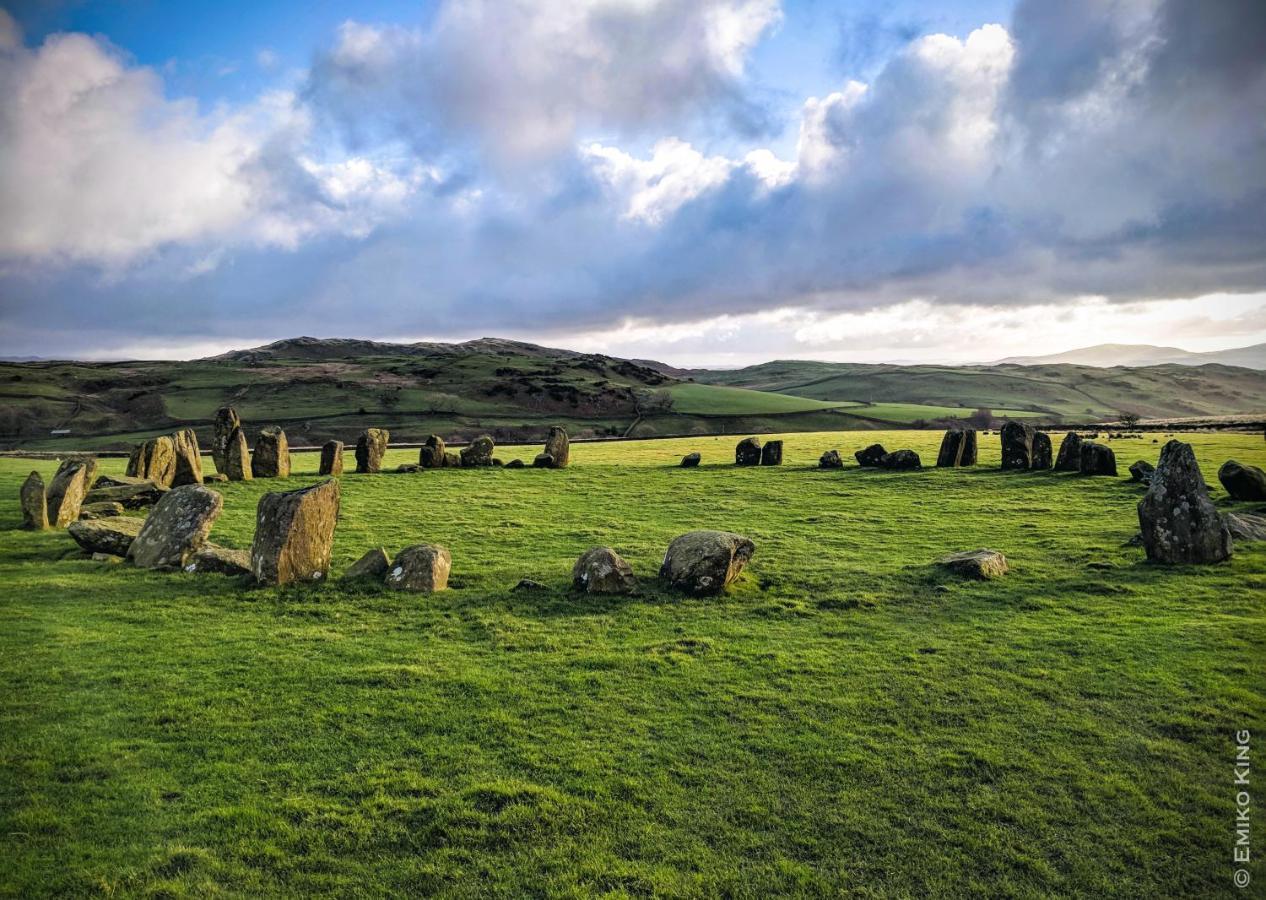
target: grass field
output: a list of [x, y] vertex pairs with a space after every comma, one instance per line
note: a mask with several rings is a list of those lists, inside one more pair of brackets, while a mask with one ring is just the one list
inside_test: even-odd
[[673, 400], [673, 411], [686, 414], [717, 415], [774, 414], [849, 407], [861, 405], [856, 403], [836, 401], [832, 402], [762, 391], [692, 383], [674, 385], [670, 390]]
[[[335, 573], [372, 546], [437, 541], [453, 550], [452, 591], [428, 596], [388, 594], [363, 586], [252, 590], [224, 577], [152, 573], [70, 557], [68, 535], [18, 532], [17, 485], [32, 467], [49, 474], [56, 464], [0, 459], [0, 894], [7, 896], [421, 896], [735, 896], [854, 894], [865, 896], [1248, 896], [1231, 885], [1234, 830], [1233, 733], [1266, 725], [1266, 545], [1242, 545], [1227, 565], [1153, 568], [1129, 545], [1141, 489], [1125, 480], [997, 471], [997, 436], [984, 437], [979, 469], [905, 472], [812, 469], [823, 449], [850, 452], [875, 439], [934, 458], [940, 434], [904, 431], [787, 435], [784, 467], [734, 469], [732, 437], [576, 445], [569, 470], [434, 471], [413, 475], [344, 476]], [[652, 578], [670, 538], [695, 527], [731, 528], [753, 538], [758, 552], [734, 590], [720, 599], [689, 599], [663, 591]], [[588, 546], [615, 546], [645, 581], [636, 597], [590, 600], [567, 592], [570, 564]], [[315, 455], [301, 455], [288, 482], [229, 483], [213, 541], [247, 547], [257, 500], [266, 490], [314, 483]], [[1214, 475], [1224, 458], [1266, 465], [1261, 435], [1191, 436], [1219, 507], [1232, 508]], [[1013, 572], [995, 583], [962, 582], [931, 565], [943, 553], [986, 546], [1005, 551]], [[1150, 439], [1113, 442], [1121, 467], [1159, 452]], [[674, 467], [688, 450], [703, 452], [700, 469]], [[511, 591], [524, 576], [545, 583], [546, 591]]]

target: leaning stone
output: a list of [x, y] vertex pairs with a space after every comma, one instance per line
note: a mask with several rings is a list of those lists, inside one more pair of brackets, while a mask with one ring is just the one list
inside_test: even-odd
[[368, 551], [350, 567], [343, 576], [343, 580], [371, 579], [382, 582], [391, 564], [390, 558], [384, 547], [378, 547]]
[[251, 461], [251, 470], [254, 478], [289, 477], [291, 464], [287, 438], [284, 431], [279, 426], [269, 426], [262, 429], [257, 438]]
[[825, 452], [820, 456], [819, 463], [819, 468], [828, 469], [838, 469], [843, 468], [843, 461], [838, 450], [833, 449]]
[[723, 531], [699, 530], [681, 535], [670, 544], [660, 570], [660, 577], [666, 580], [674, 587], [696, 596], [718, 594], [738, 576], [756, 550], [752, 541], [738, 534]]
[[1141, 483], [1148, 484], [1155, 470], [1155, 466], [1144, 460], [1138, 460], [1129, 466], [1128, 471], [1130, 472], [1132, 481]]
[[1172, 439], [1162, 448], [1159, 461], [1146, 493], [1138, 505], [1138, 514], [1144, 547], [1150, 561], [1162, 563], [1215, 563], [1229, 558], [1233, 549], [1233, 540], [1228, 526], [1211, 502], [1191, 445]]
[[211, 447], [211, 454], [217, 471], [224, 474], [228, 474], [226, 467], [227, 449], [234, 431], [239, 428], [241, 424], [239, 416], [233, 407], [226, 406], [220, 408], [217, 412], [214, 420]]
[[446, 590], [451, 567], [451, 555], [447, 549], [437, 545], [419, 544], [405, 548], [399, 552], [385, 577], [384, 585], [393, 590], [415, 592], [433, 592]]
[[981, 549], [952, 554], [939, 560], [938, 564], [948, 568], [960, 574], [979, 579], [990, 579], [1000, 577], [1008, 572], [1007, 560], [1001, 552], [987, 549]]
[[1008, 421], [1000, 431], [1002, 454], [1001, 469], [1006, 470], [1029, 470], [1032, 465], [1032, 454], [1035, 432], [1032, 427], [1015, 421]]
[[1083, 441], [1080, 435], [1075, 432], [1068, 432], [1062, 441], [1054, 467], [1055, 471], [1065, 471], [1080, 472], [1081, 448]]
[[781, 465], [783, 456], [783, 440], [772, 440], [765, 443], [761, 449], [761, 456], [760, 465], [767, 466]]
[[570, 454], [570, 444], [567, 432], [560, 426], [552, 426], [549, 431], [544, 448], [544, 453], [549, 455], [552, 459], [551, 468], [564, 468], [569, 464]]
[[85, 496], [84, 501], [91, 504], [110, 502], [118, 502], [128, 509], [138, 509], [154, 505], [170, 490], [149, 481], [135, 481], [135, 483], [97, 487]]
[[446, 449], [444, 440], [437, 435], [430, 435], [420, 449], [419, 456], [419, 464], [424, 468], [441, 468], [445, 466], [445, 457]]
[[195, 432], [190, 427], [176, 432], [171, 437], [175, 456], [174, 471], [171, 483], [172, 487], [190, 484], [203, 484], [203, 477], [200, 450]]
[[1106, 445], [1088, 441], [1081, 444], [1080, 469], [1081, 474], [1091, 476], [1110, 476], [1115, 477], [1117, 473], [1114, 451]]
[[32, 471], [23, 483], [20, 489], [20, 502], [23, 519], [23, 528], [33, 530], [43, 530], [49, 527], [48, 507], [45, 486], [42, 478], [37, 471]]
[[319, 465], [319, 474], [325, 476], [340, 476], [343, 472], [344, 445], [342, 441], [330, 440], [323, 445]]
[[607, 547], [596, 547], [587, 551], [579, 557], [573, 567], [572, 574], [573, 587], [583, 592], [597, 594], [629, 594], [636, 588], [637, 581], [629, 564], [612, 549]]
[[944, 433], [938, 453], [936, 464], [937, 468], [955, 467], [959, 466], [963, 448], [963, 431], [954, 429], [950, 429]]
[[880, 468], [896, 470], [911, 470], [921, 468], [921, 460], [916, 452], [908, 449], [902, 449], [885, 454], [880, 460], [878, 464]]
[[1237, 541], [1266, 541], [1266, 517], [1244, 513], [1224, 513], [1223, 519], [1233, 539]]
[[224, 471], [230, 481], [238, 481], [251, 480], [253, 476], [251, 454], [244, 432], [239, 426], [230, 436], [226, 445]]
[[735, 451], [735, 464], [739, 466], [755, 466], [761, 464], [761, 443], [755, 436], [744, 439], [737, 444]]
[[543, 452], [535, 456], [533, 463], [533, 468], [554, 468], [554, 458], [548, 453]]
[[295, 582], [320, 581], [328, 575], [334, 530], [337, 522], [340, 499], [339, 481], [330, 479], [313, 486], [295, 491], [267, 493], [261, 498], [257, 507], [256, 528], [251, 550], [251, 569], [257, 581], [264, 584], [284, 584]]
[[213, 524], [223, 509], [223, 495], [201, 485], [185, 485], [171, 490], [158, 502], [145, 520], [139, 533], [128, 549], [128, 557], [137, 567], [153, 569], [183, 568], [194, 553], [205, 545]]
[[184, 567], [184, 571], [192, 573], [210, 573], [234, 576], [249, 575], [251, 572], [249, 551], [226, 548], [208, 544], [194, 553]]
[[121, 503], [110, 501], [86, 503], [81, 506], [79, 520], [91, 520], [124, 515], [124, 508]]
[[54, 527], [63, 528], [79, 518], [80, 509], [87, 493], [90, 475], [95, 468], [95, 460], [91, 466], [83, 459], [67, 459], [62, 462], [47, 489], [47, 514], [50, 522]]
[[701, 454], [697, 452], [692, 452], [683, 456], [680, 462], [680, 467], [690, 468], [699, 466], [701, 462]]
[[476, 438], [460, 451], [460, 466], [465, 467], [491, 466], [495, 447], [493, 438], [486, 434]]
[[1037, 430], [1033, 436], [1030, 469], [1035, 470], [1046, 470], [1052, 468], [1052, 442], [1048, 434]]
[[127, 555], [130, 547], [142, 528], [143, 519], [122, 516], [103, 519], [77, 521], [71, 524], [67, 530], [72, 539], [85, 551], [91, 553], [104, 553], [122, 557]]
[[505, 464], [505, 468], [510, 469], [518, 469], [525, 468], [524, 460], [516, 458], [511, 460]]
[[385, 429], [373, 428], [367, 428], [359, 437], [355, 451], [356, 467], [356, 473], [370, 474], [380, 472], [389, 441], [389, 431]]
[[1266, 500], [1266, 473], [1261, 468], [1242, 464], [1235, 460], [1228, 460], [1218, 470], [1219, 481], [1232, 499], [1242, 501], [1259, 501]]
[[862, 450], [856, 451], [854, 455], [857, 460], [859, 465], [865, 467], [875, 467], [879, 466], [881, 461], [888, 453], [881, 444], [876, 443], [868, 446]]

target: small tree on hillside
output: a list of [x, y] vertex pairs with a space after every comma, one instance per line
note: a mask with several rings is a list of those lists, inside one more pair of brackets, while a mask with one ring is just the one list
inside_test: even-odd
[[1118, 421], [1127, 429], [1132, 429], [1136, 427], [1140, 421], [1141, 417], [1138, 413], [1126, 411], [1120, 411], [1118, 414]]
[[978, 428], [988, 428], [993, 424], [994, 416], [990, 409], [981, 407], [976, 410], [967, 418], [971, 425]]

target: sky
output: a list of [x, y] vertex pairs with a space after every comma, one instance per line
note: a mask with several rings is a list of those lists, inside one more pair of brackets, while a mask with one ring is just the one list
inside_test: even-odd
[[683, 365], [730, 366], [791, 357], [862, 362], [974, 362], [1108, 343], [1151, 343], [1202, 351], [1266, 342], [1266, 2], [1258, 0], [962, 0], [957, 2], [773, 0], [525, 0], [194, 2], [38, 0], [0, 5], [0, 356], [190, 358], [300, 335], [406, 341], [505, 337]]

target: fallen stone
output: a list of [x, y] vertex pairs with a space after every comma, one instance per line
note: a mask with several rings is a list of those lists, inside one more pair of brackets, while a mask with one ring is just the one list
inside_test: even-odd
[[234, 431], [240, 427], [241, 421], [235, 409], [228, 405], [217, 410], [213, 425], [213, 431], [210, 449], [213, 461], [218, 472], [227, 475], [226, 462], [226, 454], [230, 439]]
[[884, 454], [877, 465], [881, 468], [895, 470], [911, 470], [921, 468], [921, 460], [916, 452], [908, 449], [903, 449]]
[[486, 434], [476, 438], [460, 451], [460, 466], [465, 467], [479, 467], [491, 465], [495, 447], [493, 438]]
[[1233, 540], [1228, 525], [1211, 502], [1191, 445], [1173, 439], [1163, 446], [1158, 464], [1146, 493], [1137, 506], [1143, 543], [1149, 560], [1160, 563], [1214, 563], [1230, 558], [1233, 548]]
[[362, 474], [371, 474], [380, 472], [389, 441], [389, 430], [377, 428], [368, 428], [359, 436], [355, 450], [356, 472]]
[[260, 584], [276, 585], [324, 580], [328, 575], [334, 531], [337, 523], [340, 501], [340, 489], [338, 480], [330, 479], [310, 487], [286, 492], [272, 492], [261, 497], [257, 507], [256, 528], [251, 550], [251, 571]]
[[61, 463], [47, 489], [46, 495], [48, 521], [55, 527], [62, 528], [77, 520], [91, 480], [95, 474], [96, 464], [95, 459], [90, 462], [84, 459], [67, 459]]
[[879, 466], [881, 461], [888, 453], [881, 444], [876, 443], [868, 446], [861, 450], [855, 452], [855, 457], [859, 465], [865, 467], [875, 467]]
[[25, 480], [20, 489], [20, 503], [23, 520], [23, 528], [31, 530], [43, 530], [49, 528], [49, 522], [46, 491], [43, 479], [37, 471], [32, 471]]
[[130, 547], [142, 528], [143, 519], [123, 516], [103, 519], [78, 521], [71, 523], [67, 530], [72, 539], [85, 551], [91, 553], [103, 553], [123, 557], [127, 555]]
[[761, 466], [773, 466], [782, 464], [783, 456], [783, 447], [784, 445], [782, 440], [772, 440], [767, 442], [762, 446], [760, 462]]
[[441, 468], [445, 466], [446, 449], [444, 440], [436, 435], [430, 435], [420, 449], [419, 456], [419, 464], [424, 468]]
[[110, 501], [86, 503], [81, 506], [79, 520], [91, 520], [124, 515], [124, 508], [121, 503]]
[[1006, 422], [1000, 432], [1002, 453], [1001, 469], [1006, 470], [1029, 470], [1032, 465], [1032, 454], [1035, 431], [1032, 427], [1015, 421]]
[[221, 547], [213, 545], [207, 545], [193, 553], [184, 567], [184, 571], [192, 573], [210, 574], [221, 574], [231, 576], [251, 575], [250, 556], [249, 551]]
[[1081, 444], [1080, 469], [1081, 474], [1091, 476], [1110, 476], [1115, 477], [1117, 473], [1114, 451], [1106, 445], [1088, 441]]
[[837, 448], [824, 452], [819, 459], [819, 468], [828, 469], [838, 469], [843, 468], [844, 463]]
[[403, 591], [427, 593], [446, 590], [451, 567], [451, 555], [447, 549], [439, 545], [419, 544], [405, 548], [398, 553], [383, 581], [389, 589]]
[[238, 481], [251, 480], [253, 476], [252, 462], [251, 455], [244, 431], [239, 427], [229, 437], [225, 450], [225, 464], [224, 471], [230, 481]]
[[666, 580], [674, 587], [696, 596], [719, 594], [737, 577], [755, 552], [755, 546], [751, 540], [735, 533], [710, 530], [698, 530], [681, 535], [673, 541], [668, 548], [660, 570], [660, 577]]
[[424, 470], [419, 464], [401, 464], [396, 468], [396, 472], [403, 474], [415, 473]]
[[172, 569], [183, 568], [194, 553], [205, 546], [213, 524], [223, 509], [223, 495], [200, 484], [183, 486], [169, 490], [150, 512], [127, 553], [129, 559], [138, 567], [153, 569]]
[[629, 594], [637, 587], [637, 581], [629, 564], [612, 549], [607, 547], [595, 547], [587, 551], [579, 557], [573, 567], [572, 574], [573, 587], [583, 592], [597, 594]]
[[518, 469], [525, 468], [524, 460], [516, 458], [511, 460], [505, 464], [505, 468], [510, 469]]
[[254, 478], [284, 478], [290, 476], [291, 464], [287, 438], [284, 431], [279, 426], [269, 426], [262, 429], [257, 438], [251, 461], [251, 471]]
[[549, 590], [546, 585], [533, 579], [523, 578], [510, 590], [515, 591], [540, 591]]
[[84, 499], [84, 503], [118, 502], [128, 509], [138, 509], [154, 505], [170, 490], [147, 480], [139, 480], [132, 483], [119, 485], [98, 486], [87, 494]]
[[229, 481], [227, 475], [221, 472], [205, 474], [203, 480], [203, 484], [226, 483]]
[[1266, 540], [1266, 516], [1255, 515], [1246, 513], [1224, 513], [1223, 519], [1233, 539], [1237, 541], [1261, 541]]
[[1242, 464], [1235, 460], [1228, 460], [1218, 470], [1219, 481], [1233, 500], [1244, 501], [1259, 501], [1266, 500], [1266, 473], [1261, 468]]
[[146, 479], [123, 475], [119, 475], [101, 474], [96, 480], [93, 486], [92, 490], [97, 490], [108, 487], [113, 487], [139, 485], [144, 484], [149, 485], [154, 484]]
[[564, 468], [569, 464], [570, 456], [570, 446], [569, 437], [565, 429], [560, 426], [552, 426], [549, 431], [544, 447], [544, 453], [550, 456], [552, 460], [551, 468]]
[[939, 560], [938, 564], [962, 575], [980, 579], [990, 579], [1000, 577], [1008, 572], [1007, 560], [1001, 552], [987, 549], [980, 549], [951, 554]]
[[697, 452], [692, 452], [683, 456], [679, 464], [682, 467], [686, 468], [699, 467], [701, 460], [701, 454]]
[[1062, 440], [1054, 467], [1055, 471], [1065, 471], [1080, 472], [1081, 447], [1083, 442], [1081, 436], [1075, 432], [1068, 432]]
[[174, 470], [170, 485], [174, 487], [192, 484], [203, 484], [203, 476], [200, 451], [195, 431], [189, 427], [171, 434], [171, 439], [174, 452]]
[[382, 582], [391, 564], [390, 558], [384, 547], [377, 547], [368, 551], [348, 568], [342, 580], [369, 579]]
[[1138, 460], [1129, 466], [1128, 471], [1130, 472], [1132, 481], [1145, 484], [1149, 483], [1155, 468], [1152, 464], [1144, 460]]
[[113, 565], [122, 563], [126, 559], [122, 556], [108, 553], [98, 552], [93, 552], [90, 557], [91, 561], [105, 563]]
[[1035, 470], [1047, 470], [1052, 468], [1052, 442], [1048, 434], [1040, 431], [1035, 431], [1032, 444], [1030, 469]]
[[319, 465], [319, 474], [325, 476], [340, 476], [343, 472], [344, 442], [336, 440], [330, 440], [323, 445]]

